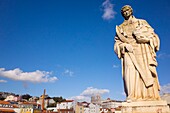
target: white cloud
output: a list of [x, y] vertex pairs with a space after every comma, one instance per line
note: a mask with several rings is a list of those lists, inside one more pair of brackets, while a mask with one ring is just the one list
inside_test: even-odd
[[111, 67], [116, 68], [120, 67], [118, 66], [120, 65], [114, 65]]
[[91, 87], [89, 87], [81, 93], [81, 95], [88, 96], [92, 96], [98, 94], [100, 95], [111, 92], [107, 89], [99, 89]]
[[170, 83], [167, 84], [162, 86], [161, 87], [161, 91], [160, 89], [161, 94], [166, 93], [170, 93]]
[[53, 82], [59, 79], [56, 78], [58, 77], [50, 77], [51, 73], [52, 74], [51, 72], [41, 71], [37, 70], [33, 72], [24, 72], [18, 68], [17, 68], [13, 70], [5, 70], [5, 68], [0, 68], [0, 76], [8, 78], [14, 80], [23, 81], [27, 81], [36, 83], [47, 82]]
[[81, 95], [77, 96], [75, 96], [70, 98], [70, 99], [78, 101], [82, 101], [81, 102], [83, 101], [90, 102], [90, 97], [85, 96]]
[[72, 77], [74, 74], [75, 73], [71, 70], [59, 64], [57, 64], [57, 69], [59, 74], [60, 72], [60, 75]]
[[8, 81], [4, 80], [0, 80], [0, 83], [6, 83]]
[[71, 99], [73, 99], [79, 101], [85, 101], [89, 102], [91, 100], [91, 96], [98, 95], [102, 95], [106, 93], [107, 93], [111, 92], [107, 89], [99, 89], [91, 87], [89, 87], [86, 89], [78, 96], [71, 97]]
[[105, 20], [109, 20], [115, 18], [115, 14], [117, 13], [113, 10], [113, 6], [114, 6], [111, 2], [110, 0], [105, 0], [102, 4], [102, 6], [104, 14], [103, 13], [102, 18]]
[[126, 93], [123, 91], [121, 94], [121, 95], [126, 96]]
[[67, 69], [66, 68], [62, 74], [64, 75], [73, 76], [74, 72], [70, 71], [72, 70]]
[[161, 53], [157, 55], [157, 58], [170, 58], [170, 54], [165, 53]]

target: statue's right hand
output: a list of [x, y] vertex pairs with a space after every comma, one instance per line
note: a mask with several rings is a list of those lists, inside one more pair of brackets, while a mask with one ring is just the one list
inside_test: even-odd
[[127, 45], [126, 43], [125, 48], [127, 51], [128, 52], [133, 52], [133, 48], [132, 45], [128, 44]]

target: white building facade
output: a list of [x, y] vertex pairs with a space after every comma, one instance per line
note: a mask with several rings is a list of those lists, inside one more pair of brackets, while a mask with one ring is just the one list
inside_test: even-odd
[[100, 105], [91, 103], [89, 105], [89, 110], [90, 112], [88, 113], [100, 113]]
[[4, 101], [15, 101], [16, 99], [14, 95], [9, 95], [9, 97], [8, 95]]
[[122, 106], [122, 102], [121, 101], [107, 100], [105, 101], [103, 101], [101, 105], [103, 109], [104, 108], [108, 108], [111, 109], [112, 108], [116, 108], [120, 106]]

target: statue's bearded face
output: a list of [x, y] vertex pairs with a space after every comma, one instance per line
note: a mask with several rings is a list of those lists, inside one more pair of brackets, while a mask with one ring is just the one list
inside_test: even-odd
[[126, 6], [124, 7], [123, 7], [121, 11], [122, 15], [125, 19], [128, 19], [133, 13], [132, 8], [127, 6]]

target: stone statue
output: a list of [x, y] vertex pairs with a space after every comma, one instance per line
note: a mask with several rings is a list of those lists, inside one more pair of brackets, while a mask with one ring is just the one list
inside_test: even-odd
[[159, 37], [155, 34], [154, 30], [146, 21], [142, 19], [138, 19], [133, 16], [133, 10], [130, 5], [126, 5], [121, 9], [121, 13], [124, 18], [124, 22], [120, 25], [116, 27], [116, 32], [114, 50], [116, 53], [119, 59], [121, 59], [122, 63], [122, 72], [124, 83], [125, 92], [127, 97], [127, 102], [140, 101], [156, 100], [160, 100], [160, 97], [159, 93], [160, 87], [156, 70], [157, 64], [156, 57], [156, 53], [159, 49], [160, 43]]

